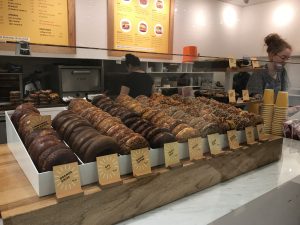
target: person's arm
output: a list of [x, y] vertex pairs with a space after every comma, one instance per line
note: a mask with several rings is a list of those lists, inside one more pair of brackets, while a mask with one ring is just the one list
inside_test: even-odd
[[128, 95], [130, 91], [130, 90], [131, 89], [126, 86], [121, 86], [120, 93], [120, 95]]

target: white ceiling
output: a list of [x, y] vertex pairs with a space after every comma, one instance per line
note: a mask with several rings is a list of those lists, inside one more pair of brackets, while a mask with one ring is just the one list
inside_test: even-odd
[[[244, 7], [247, 6], [252, 5], [259, 4], [267, 2], [276, 1], [274, 0], [218, 0], [220, 1], [236, 5]], [[246, 2], [248, 1], [248, 3], [244, 3]]]

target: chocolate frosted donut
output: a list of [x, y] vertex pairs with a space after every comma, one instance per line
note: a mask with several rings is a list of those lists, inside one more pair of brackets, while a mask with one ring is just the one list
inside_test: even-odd
[[71, 114], [66, 114], [61, 116], [57, 118], [58, 117], [53, 118], [56, 120], [53, 122], [52, 121], [52, 125], [54, 129], [58, 131], [62, 125], [63, 124], [67, 121], [74, 118], [79, 118], [81, 117], [73, 113], [72, 114], [70, 113]]
[[83, 119], [77, 119], [77, 120], [72, 121], [65, 126], [67, 126], [64, 131], [63, 135], [63, 139], [68, 142], [70, 136], [73, 131], [76, 127], [92, 127], [92, 125], [87, 121]]
[[109, 154], [121, 152], [119, 146], [113, 138], [105, 136], [98, 136], [94, 138], [93, 137], [93, 141], [86, 150], [83, 157], [83, 162], [87, 163], [90, 162], [96, 161], [96, 157]]
[[63, 116], [66, 115], [75, 114], [71, 111], [69, 110], [65, 110], [63, 111], [62, 111], [56, 115], [52, 121], [52, 127], [56, 129], [57, 125], [58, 127], [59, 122], [57, 120]]
[[41, 169], [47, 157], [53, 152], [60, 149], [68, 149], [68, 147], [63, 143], [59, 143], [59, 144], [52, 146], [43, 151], [38, 157], [38, 159], [36, 165], [37, 166], [39, 171], [41, 171]]
[[158, 133], [150, 142], [150, 147], [153, 148], [159, 148], [163, 147], [165, 143], [175, 142], [176, 140], [176, 138], [172, 133], [168, 132], [161, 132], [163, 133]]
[[128, 110], [126, 111], [119, 116], [123, 122], [130, 118], [139, 116], [134, 112], [132, 112]]
[[102, 100], [100, 99], [105, 99], [107, 96], [101, 94], [96, 96], [92, 99], [91, 103], [94, 105], [98, 103], [98, 101]]
[[137, 133], [139, 132], [136, 132], [137, 129], [143, 126], [145, 127], [145, 126], [149, 124], [149, 122], [143, 119], [141, 119], [139, 120], [130, 126], [130, 130], [131, 129]]
[[57, 137], [57, 136], [49, 134], [49, 135], [42, 136], [38, 137], [35, 138], [30, 145], [27, 150], [30, 155], [32, 151], [37, 148], [44, 142], [50, 140], [60, 140]]
[[79, 161], [77, 159], [77, 158], [74, 154], [70, 149], [58, 149], [50, 154], [46, 159], [43, 164], [44, 165], [40, 168], [41, 170], [41, 172], [49, 171], [53, 170], [53, 166], [65, 164]]
[[70, 143], [71, 148], [72, 146], [73, 151], [77, 153], [81, 152], [81, 150], [80, 150], [83, 144], [87, 142], [90, 139], [100, 135], [96, 130], [87, 130], [82, 132], [81, 132], [76, 136], [78, 136], [75, 140], [74, 142]]
[[123, 121], [124, 124], [128, 127], [129, 127], [141, 119], [141, 118], [137, 116], [135, 117], [131, 117]]
[[150, 125], [150, 126], [143, 130], [140, 134], [148, 140], [146, 141], [150, 141], [146, 138], [148, 134], [148, 133], [155, 128], [154, 126]]
[[146, 138], [148, 140], [150, 140], [159, 133], [164, 132], [168, 132], [169, 130], [165, 128], [154, 127], [154, 129], [150, 130], [147, 135]]
[[76, 141], [78, 138], [79, 137], [84, 133], [89, 132], [87, 131], [91, 131], [99, 133], [99, 132], [94, 129], [95, 128], [89, 127], [78, 127], [74, 129], [69, 138], [68, 143], [69, 145], [70, 143], [70, 147], [73, 148], [73, 146], [72, 146]]
[[58, 139], [53, 139], [49, 140], [46, 140], [42, 142], [41, 142], [34, 148], [30, 151], [30, 155], [33, 162], [36, 164], [38, 163], [38, 158], [43, 152], [44, 151], [48, 148], [52, 146], [56, 145], [60, 143], [62, 143], [62, 141]]
[[55, 130], [51, 128], [46, 128], [44, 129], [39, 129], [32, 132], [28, 135], [25, 138], [25, 146], [28, 148], [34, 139], [35, 139], [40, 136], [53, 135], [57, 137], [58, 139], [59, 137], [59, 136]]
[[78, 157], [79, 156], [82, 160], [85, 153], [88, 148], [93, 142], [94, 139], [98, 137], [102, 137], [103, 135], [100, 134], [100, 135], [93, 136], [93, 137], [86, 140], [80, 147], [79, 149], [78, 147], [76, 154], [77, 152]]
[[150, 127], [152, 127], [151, 123], [150, 123], [147, 121], [146, 121], [138, 127], [134, 129], [135, 132], [141, 134], [143, 137], [142, 133], [144, 130]]

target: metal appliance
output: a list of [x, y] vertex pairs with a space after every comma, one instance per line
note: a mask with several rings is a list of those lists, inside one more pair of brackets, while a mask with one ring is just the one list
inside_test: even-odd
[[0, 75], [0, 144], [6, 143], [7, 142], [6, 137], [6, 129], [4, 111], [13, 109], [16, 106], [11, 105], [10, 100], [10, 91], [20, 91], [22, 100], [23, 94], [22, 96], [23, 91], [22, 77], [22, 73], [15, 73], [1, 72]]
[[59, 88], [59, 93], [61, 97], [84, 97], [89, 94], [93, 94], [100, 93], [103, 88], [103, 80], [101, 76], [101, 67], [95, 66], [65, 66], [62, 65], [58, 66]]

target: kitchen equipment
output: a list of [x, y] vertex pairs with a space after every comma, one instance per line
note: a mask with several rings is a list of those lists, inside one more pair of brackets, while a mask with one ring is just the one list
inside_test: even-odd
[[84, 97], [89, 94], [93, 94], [101, 92], [101, 85], [103, 85], [103, 82], [101, 82], [101, 67], [95, 66], [66, 66], [61, 65], [58, 66], [59, 86], [59, 93], [61, 97], [65, 97], [69, 96], [76, 97]]

